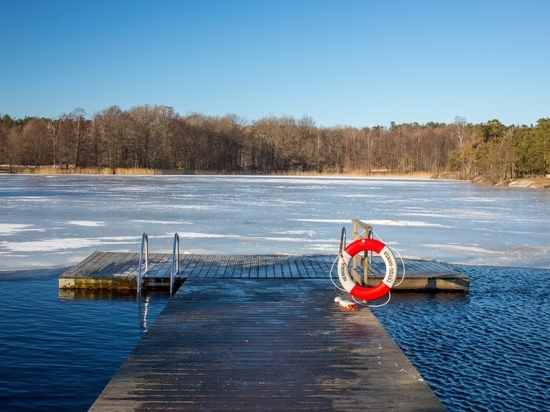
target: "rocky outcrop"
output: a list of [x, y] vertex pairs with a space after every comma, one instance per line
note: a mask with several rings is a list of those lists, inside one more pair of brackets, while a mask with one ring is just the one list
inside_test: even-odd
[[540, 188], [542, 189], [546, 188], [550, 188], [550, 178], [536, 177], [538, 178], [525, 178], [512, 180], [507, 186], [514, 187], [536, 188]]

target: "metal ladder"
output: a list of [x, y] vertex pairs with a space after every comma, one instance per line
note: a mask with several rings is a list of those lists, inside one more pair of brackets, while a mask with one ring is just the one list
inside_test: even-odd
[[[148, 267], [149, 242], [147, 234], [143, 232], [140, 253], [140, 257], [138, 269], [137, 284], [137, 295], [139, 300], [141, 292], [143, 277], [147, 277]], [[174, 294], [173, 293], [175, 278], [179, 270], [179, 260], [180, 242], [178, 233], [175, 233], [174, 236], [172, 252], [172, 262], [170, 272], [170, 295]]]

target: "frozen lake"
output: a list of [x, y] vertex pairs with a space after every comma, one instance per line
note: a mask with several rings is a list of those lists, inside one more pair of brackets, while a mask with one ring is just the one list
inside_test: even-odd
[[350, 219], [359, 219], [372, 224], [378, 237], [405, 257], [478, 265], [512, 266], [550, 268], [550, 190], [483, 186], [457, 181], [369, 178], [313, 178], [234, 176], [60, 176], [0, 175], [0, 242], [1, 270], [31, 269], [74, 265], [95, 251], [139, 251], [142, 232], [147, 232], [152, 252], [170, 252], [174, 233], [179, 232], [182, 251], [191, 253], [224, 254], [337, 254], [342, 225], [351, 233]]
[[[450, 411], [549, 410], [550, 360], [546, 355], [550, 350], [549, 271], [535, 268], [550, 268], [550, 190], [479, 186], [457, 181], [378, 179], [197, 176], [135, 177], [101, 176], [36, 176], [0, 175], [0, 364], [4, 368], [0, 374], [0, 406], [11, 411], [86, 411], [169, 300], [168, 293], [150, 293], [137, 300], [130, 295], [103, 299], [59, 299], [57, 277], [63, 270], [89, 256], [94, 251], [139, 251], [142, 232], [148, 232], [151, 251], [170, 252], [174, 232], [180, 233], [182, 250], [193, 253], [240, 254], [337, 254], [342, 225], [351, 233], [350, 219], [357, 218], [374, 225], [376, 234], [403, 256], [457, 263], [455, 269], [472, 277], [469, 293], [394, 293], [390, 304], [373, 311]], [[518, 266], [524, 269], [494, 266]]]

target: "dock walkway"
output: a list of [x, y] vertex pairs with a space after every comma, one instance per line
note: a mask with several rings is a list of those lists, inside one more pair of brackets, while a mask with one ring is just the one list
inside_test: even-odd
[[[176, 288], [189, 278], [270, 278], [293, 279], [329, 278], [334, 261], [336, 257], [332, 255], [299, 256], [291, 255], [207, 255], [185, 254], [179, 256], [179, 270], [176, 275]], [[139, 253], [96, 252], [60, 276], [59, 289], [137, 289], [136, 281], [139, 263]], [[469, 286], [469, 277], [456, 272], [446, 264], [427, 261], [405, 259], [405, 278], [401, 284], [394, 286], [394, 290], [427, 290], [450, 291], [467, 291]], [[172, 254], [157, 253], [149, 255], [148, 271], [143, 279], [143, 288], [165, 288], [169, 286]], [[384, 276], [385, 267], [383, 261], [374, 259], [371, 266], [372, 273], [368, 285], [377, 284]], [[336, 268], [333, 268], [333, 277], [337, 279]], [[399, 276], [403, 275], [400, 268]]]
[[[329, 277], [336, 256], [240, 255], [180, 255], [177, 282], [181, 286], [93, 405], [91, 411], [149, 411], [170, 409], [184, 411], [443, 411], [444, 407], [414, 367], [366, 306], [355, 312], [342, 311], [334, 302], [335, 289]], [[135, 290], [140, 254], [97, 252], [59, 277], [60, 294], [89, 290]], [[468, 277], [455, 272], [445, 264], [423, 261], [405, 260], [406, 280], [396, 289], [467, 291], [469, 282]], [[166, 287], [170, 278], [172, 254], [150, 254], [144, 288]], [[375, 259], [370, 266], [374, 273], [370, 279], [377, 284], [384, 275], [384, 263]]]
[[92, 406], [90, 411], [152, 411], [159, 410], [206, 411], [445, 411], [444, 407], [410, 362], [369, 310], [365, 308], [357, 312], [342, 312], [333, 302], [335, 293], [328, 279], [292, 278], [292, 272], [280, 271], [287, 279], [248, 277], [252, 268], [242, 266], [243, 272], [233, 271], [230, 278], [215, 282], [206, 277], [190, 276], [166, 307]]

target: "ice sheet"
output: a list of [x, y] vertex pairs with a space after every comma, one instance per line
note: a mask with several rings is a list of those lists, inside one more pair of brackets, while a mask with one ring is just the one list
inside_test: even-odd
[[138, 252], [142, 233], [148, 233], [150, 252], [171, 252], [173, 233], [179, 233], [181, 253], [247, 254], [337, 254], [341, 230], [344, 225], [351, 235], [351, 219], [359, 219], [374, 226], [375, 234], [403, 256], [456, 263], [550, 268], [550, 191], [520, 188], [503, 188], [475, 185], [466, 182], [413, 179], [317, 178], [238, 176], [40, 176], [0, 175], [0, 271], [75, 264], [96, 250]]
[[31, 228], [34, 226], [31, 224], [18, 224], [0, 223], [0, 236], [5, 235], [12, 235], [20, 232], [27, 231], [41, 231], [42, 229]]

